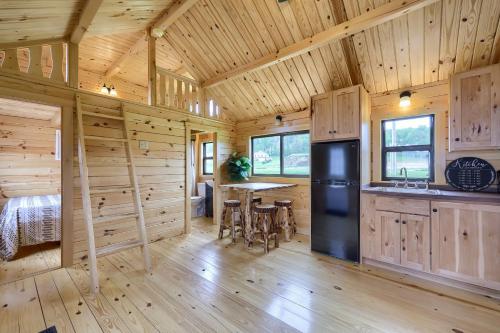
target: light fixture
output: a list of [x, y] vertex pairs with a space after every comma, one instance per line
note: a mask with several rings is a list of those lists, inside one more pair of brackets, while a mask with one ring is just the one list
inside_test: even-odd
[[283, 117], [281, 115], [277, 115], [275, 118], [275, 124], [276, 126], [280, 126], [282, 123], [282, 121]]
[[400, 95], [400, 99], [399, 106], [402, 107], [407, 107], [411, 105], [411, 99], [410, 101], [411, 93], [410, 91], [403, 91]]
[[164, 30], [160, 28], [153, 28], [151, 31], [151, 35], [156, 38], [160, 38], [163, 37], [164, 34]]
[[101, 93], [110, 95], [111, 96], [115, 97], [117, 96], [117, 92], [114, 86], [115, 85], [110, 85], [109, 87], [104, 83], [100, 90]]

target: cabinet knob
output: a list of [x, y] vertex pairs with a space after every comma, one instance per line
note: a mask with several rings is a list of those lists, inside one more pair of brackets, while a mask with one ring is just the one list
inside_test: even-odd
[[405, 251], [407, 249], [404, 247], [402, 247], [402, 251]]
[[402, 223], [404, 226], [406, 223], [406, 221], [403, 220]]
[[396, 218], [395, 223], [399, 223], [399, 219], [397, 219]]
[[334, 129], [333, 133], [337, 133], [336, 129], [335, 131]]
[[437, 212], [438, 210], [435, 208], [432, 209], [433, 212]]
[[458, 141], [456, 142], [460, 141], [460, 138], [455, 138], [455, 141]]
[[331, 129], [330, 131], [328, 131], [329, 134], [333, 134], [332, 133]]

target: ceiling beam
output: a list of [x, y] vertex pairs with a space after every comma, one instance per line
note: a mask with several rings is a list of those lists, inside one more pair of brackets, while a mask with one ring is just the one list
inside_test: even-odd
[[71, 35], [70, 41], [75, 44], [79, 44], [82, 39], [84, 35], [88, 30], [97, 12], [103, 1], [104, 0], [87, 0], [87, 1], [79, 18], [78, 24], [73, 31]]
[[419, 9], [438, 1], [439, 0], [398, 0], [381, 6], [375, 9], [337, 25], [303, 40], [290, 45], [283, 48], [274, 53], [267, 55], [207, 80], [202, 85], [203, 88], [213, 87], [229, 80], [242, 76], [247, 73], [253, 72], [276, 64], [286, 60], [306, 53], [323, 46], [333, 41], [342, 39], [351, 35], [392, 20], [400, 16]]
[[[199, 0], [176, 0], [174, 4], [155, 22], [151, 28], [151, 31], [160, 37], [167, 28], [171, 25], [181, 16], [191, 8]], [[161, 31], [161, 34], [156, 32]]]
[[[158, 19], [152, 24], [150, 31], [165, 31], [170, 26], [182, 15], [194, 5], [199, 0], [176, 0], [174, 4]], [[130, 49], [117, 59], [107, 70], [105, 74], [105, 78], [108, 79], [116, 74], [120, 71], [127, 59], [145, 49], [148, 44], [148, 33], [145, 31], [143, 36], [136, 41], [130, 48]]]

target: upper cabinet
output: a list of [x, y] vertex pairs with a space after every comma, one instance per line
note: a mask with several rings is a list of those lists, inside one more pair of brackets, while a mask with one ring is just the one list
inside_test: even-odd
[[450, 151], [454, 151], [484, 149], [500, 148], [500, 64], [479, 68], [471, 71], [455, 75], [451, 78], [450, 109]]
[[362, 120], [369, 117], [368, 103], [368, 95], [361, 85], [355, 86], [333, 91], [312, 97], [312, 130], [311, 135], [312, 141], [327, 141], [351, 139], [360, 139], [360, 129]]

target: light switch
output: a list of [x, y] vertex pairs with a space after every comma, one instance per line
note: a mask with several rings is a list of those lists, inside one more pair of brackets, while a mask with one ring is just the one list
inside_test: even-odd
[[139, 143], [139, 147], [141, 150], [145, 150], [149, 149], [149, 141], [140, 140]]

